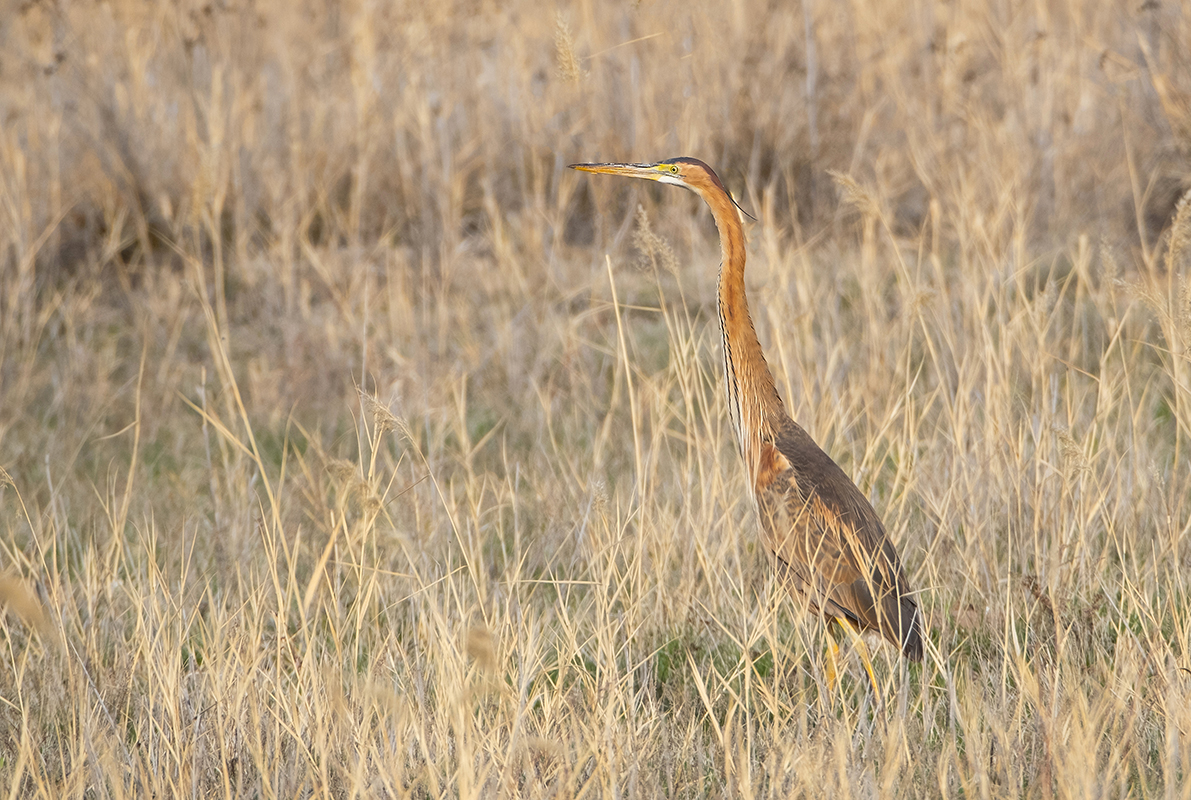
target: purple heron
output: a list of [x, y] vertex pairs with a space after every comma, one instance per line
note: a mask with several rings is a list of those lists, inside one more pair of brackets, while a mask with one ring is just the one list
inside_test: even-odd
[[[697, 159], [681, 157], [650, 164], [595, 163], [570, 165], [577, 170], [646, 179], [690, 189], [709, 205], [719, 233], [722, 253], [718, 284], [718, 314], [722, 337], [724, 381], [732, 427], [745, 463], [766, 546], [777, 562], [780, 577], [792, 593], [806, 599], [810, 610], [837, 622], [854, 640], [874, 689], [880, 694], [859, 633], [872, 630], [899, 647], [901, 654], [915, 661], [923, 660], [922, 618], [894, 546], [873, 507], [849, 477], [786, 412], [751, 319], [744, 281], [746, 253], [741, 211], [712, 168]], [[828, 679], [834, 684], [836, 645], [831, 643]]]

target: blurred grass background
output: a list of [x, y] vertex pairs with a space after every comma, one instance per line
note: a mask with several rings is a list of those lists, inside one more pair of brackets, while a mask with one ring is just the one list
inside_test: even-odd
[[[1188, 533], [1191, 528], [1191, 289], [1187, 280], [1191, 176], [1191, 18], [1179, 2], [1010, 1], [529, 3], [10, 2], [0, 12], [0, 597], [0, 784], [7, 797], [547, 797], [644, 796], [1191, 797]], [[821, 681], [822, 631], [772, 582], [721, 401], [713, 296], [717, 250], [709, 214], [685, 193], [574, 175], [571, 161], [654, 160], [679, 154], [709, 161], [752, 214], [749, 283], [757, 327], [790, 410], [871, 497], [902, 553], [932, 626], [926, 664], [908, 669], [880, 650], [890, 707], [875, 711], [856, 665], [834, 694]]]

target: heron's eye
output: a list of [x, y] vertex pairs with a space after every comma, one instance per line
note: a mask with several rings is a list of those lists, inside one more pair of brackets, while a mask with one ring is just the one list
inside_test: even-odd
[[678, 174], [679, 170], [678, 166], [676, 165], [671, 165], [670, 168], [670, 172], [673, 174]]

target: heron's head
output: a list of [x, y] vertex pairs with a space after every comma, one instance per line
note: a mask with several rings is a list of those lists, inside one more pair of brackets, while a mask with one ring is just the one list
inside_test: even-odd
[[713, 169], [705, 163], [697, 159], [686, 157], [679, 157], [649, 164], [603, 163], [571, 164], [570, 168], [591, 173], [610, 174], [645, 179], [682, 187], [694, 192], [710, 202], [712, 195], [722, 195], [731, 200], [732, 205], [739, 209], [738, 205], [726, 189]]
[[571, 168], [587, 172], [620, 175], [650, 180], [683, 187], [699, 193], [701, 189], [709, 185], [725, 191], [722, 183], [712, 168], [702, 161], [687, 157], [680, 157], [650, 164], [599, 163], [587, 164], [571, 164]]

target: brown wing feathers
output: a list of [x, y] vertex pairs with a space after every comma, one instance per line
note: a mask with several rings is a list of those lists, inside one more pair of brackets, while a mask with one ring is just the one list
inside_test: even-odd
[[922, 660], [922, 644], [917, 606], [909, 591], [899, 558], [873, 508], [846, 474], [821, 450], [801, 427], [788, 418], [771, 445], [764, 446], [755, 487], [767, 542], [796, 585], [790, 587], [806, 595], [815, 610], [842, 617], [864, 629], [875, 630], [899, 646], [908, 658]]

